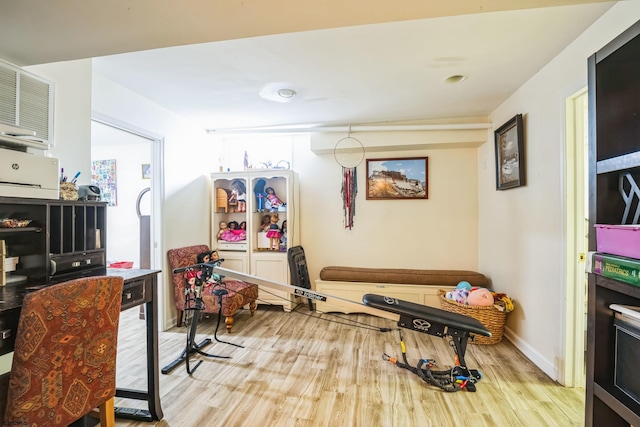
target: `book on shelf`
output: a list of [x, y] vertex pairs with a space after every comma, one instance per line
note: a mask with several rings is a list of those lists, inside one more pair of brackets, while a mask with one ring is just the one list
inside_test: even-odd
[[640, 286], [640, 259], [630, 258], [598, 252], [590, 252], [588, 255], [589, 259], [588, 264], [590, 268], [589, 272], [606, 277], [622, 281], [636, 286]]

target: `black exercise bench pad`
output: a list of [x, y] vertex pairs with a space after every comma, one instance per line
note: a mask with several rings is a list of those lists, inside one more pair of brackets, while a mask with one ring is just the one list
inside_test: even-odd
[[449, 328], [453, 328], [475, 334], [490, 337], [492, 333], [479, 321], [471, 317], [456, 313], [449, 312], [444, 310], [398, 299], [374, 294], [365, 294], [362, 301], [365, 305], [404, 316], [421, 319], [441, 324]]

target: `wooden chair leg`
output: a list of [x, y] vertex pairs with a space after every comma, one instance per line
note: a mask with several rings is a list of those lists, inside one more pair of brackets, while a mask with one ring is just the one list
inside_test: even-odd
[[176, 309], [177, 315], [177, 326], [180, 327], [182, 326], [183, 316], [183, 311], [178, 309]]
[[99, 407], [100, 419], [100, 427], [115, 427], [115, 416], [114, 397], [112, 397], [104, 403]]
[[257, 305], [255, 301], [252, 301], [249, 305], [250, 310], [250, 314], [253, 318]]
[[225, 322], [228, 333], [231, 333], [231, 331], [233, 324], [234, 321], [232, 316], [228, 316], [225, 318]]

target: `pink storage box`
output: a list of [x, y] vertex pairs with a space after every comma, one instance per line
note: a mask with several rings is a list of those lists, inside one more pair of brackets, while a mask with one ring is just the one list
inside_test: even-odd
[[596, 224], [596, 247], [598, 252], [627, 257], [632, 258], [640, 259], [640, 225], [604, 225]]

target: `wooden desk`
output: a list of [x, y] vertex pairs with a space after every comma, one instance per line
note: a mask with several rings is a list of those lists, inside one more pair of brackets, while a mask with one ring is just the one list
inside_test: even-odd
[[[144, 304], [146, 312], [147, 374], [147, 390], [136, 390], [116, 388], [116, 397], [148, 401], [148, 410], [134, 409], [119, 407], [115, 408], [116, 417], [144, 421], [157, 421], [163, 418], [159, 394], [158, 340], [157, 279], [158, 270], [134, 269], [107, 269], [102, 273], [108, 276], [119, 276], [124, 278], [124, 282], [121, 311]], [[13, 351], [16, 333], [23, 298], [28, 293], [48, 285], [36, 285], [27, 283], [23, 285], [9, 285], [5, 287], [0, 287], [0, 355], [7, 354]], [[9, 374], [6, 373], [0, 377], [0, 419], [4, 418], [4, 413]]]

